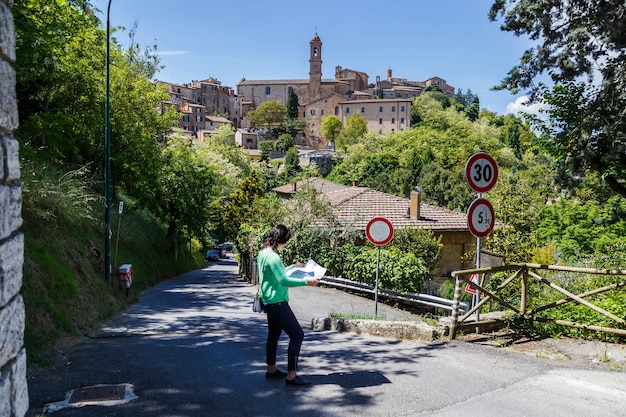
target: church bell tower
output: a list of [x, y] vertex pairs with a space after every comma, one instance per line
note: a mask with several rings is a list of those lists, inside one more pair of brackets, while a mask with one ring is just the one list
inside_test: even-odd
[[310, 57], [309, 61], [310, 65], [310, 69], [309, 73], [310, 77], [309, 90], [310, 97], [308, 99], [312, 101], [319, 98], [321, 94], [322, 66], [322, 44], [321, 40], [316, 32], [310, 42]]

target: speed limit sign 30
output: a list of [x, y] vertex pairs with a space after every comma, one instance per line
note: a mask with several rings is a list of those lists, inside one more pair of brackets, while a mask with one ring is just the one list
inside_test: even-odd
[[498, 168], [494, 159], [488, 154], [483, 152], [479, 152], [470, 157], [465, 168], [465, 177], [470, 187], [475, 191], [479, 193], [487, 192], [489, 190], [495, 185], [498, 175]]

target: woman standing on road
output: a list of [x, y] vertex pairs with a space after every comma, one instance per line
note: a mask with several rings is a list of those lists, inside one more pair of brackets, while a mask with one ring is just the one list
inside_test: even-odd
[[[288, 303], [288, 287], [292, 287], [309, 285], [314, 286], [318, 284], [320, 278], [291, 278], [286, 275], [286, 271], [292, 267], [285, 267], [280, 256], [275, 252], [283, 249], [291, 236], [289, 230], [283, 225], [278, 225], [271, 230], [258, 255], [257, 262], [259, 267], [260, 297], [267, 315], [268, 327], [268, 333], [266, 345], [266, 361], [267, 367], [266, 378], [276, 378], [285, 377], [286, 386], [307, 386], [312, 384], [297, 375], [297, 364], [304, 333]], [[282, 330], [289, 336], [287, 374], [276, 367], [277, 346]]]

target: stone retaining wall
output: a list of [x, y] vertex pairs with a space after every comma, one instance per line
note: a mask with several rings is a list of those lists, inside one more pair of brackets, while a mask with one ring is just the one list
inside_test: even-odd
[[29, 403], [26, 376], [26, 353], [23, 345], [25, 318], [24, 301], [19, 293], [22, 283], [23, 254], [24, 244], [23, 236], [18, 230], [22, 224], [21, 212], [22, 196], [19, 181], [20, 176], [18, 151], [19, 145], [13, 134], [18, 125], [18, 112], [16, 94], [16, 79], [12, 64], [15, 60], [15, 31], [12, 12], [13, 0], [0, 0], [0, 416], [15, 417], [22, 417], [27, 413]]
[[327, 330], [345, 332], [351, 332], [375, 336], [393, 338], [400, 340], [411, 340], [431, 342], [440, 339], [445, 333], [444, 329], [434, 327], [422, 322], [408, 321], [391, 321], [350, 319], [338, 318], [313, 318], [311, 325], [311, 330]]

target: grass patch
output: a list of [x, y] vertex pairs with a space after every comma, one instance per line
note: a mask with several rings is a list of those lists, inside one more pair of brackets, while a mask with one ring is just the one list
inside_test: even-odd
[[373, 320], [386, 321], [386, 315], [378, 315], [378, 316], [367, 314], [347, 313], [331, 312], [329, 315], [330, 318], [348, 319], [365, 320]]

